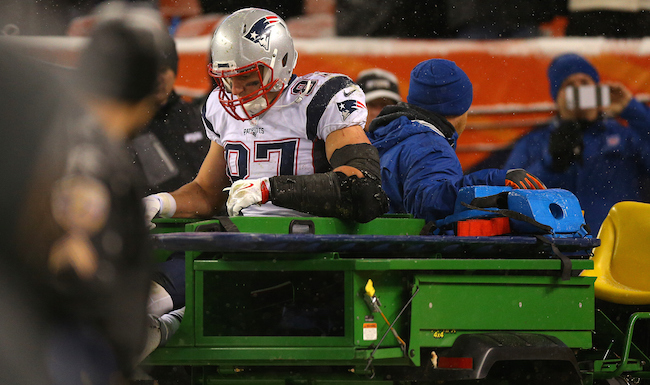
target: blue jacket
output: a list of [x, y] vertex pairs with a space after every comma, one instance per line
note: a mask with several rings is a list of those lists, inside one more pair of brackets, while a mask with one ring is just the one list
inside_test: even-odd
[[415, 106], [400, 102], [398, 105], [385, 107], [382, 112], [370, 125], [368, 135], [371, 143], [379, 150], [382, 185], [390, 200], [390, 213], [408, 213], [417, 218], [433, 221], [441, 219], [453, 213], [454, 206], [459, 188], [472, 185], [505, 185], [505, 170], [490, 169], [478, 171], [464, 176], [461, 165], [455, 152], [456, 141], [458, 136], [453, 126], [441, 116]]
[[643, 176], [649, 174], [650, 166], [650, 108], [633, 99], [619, 116], [629, 122], [629, 128], [623, 126], [615, 119], [601, 119], [594, 122], [584, 131], [582, 161], [572, 163], [566, 171], [559, 173], [551, 170], [551, 158], [548, 147], [551, 132], [559, 127], [560, 121], [556, 120], [549, 125], [536, 130], [526, 135], [516, 143], [505, 165], [506, 168], [524, 168], [542, 180], [548, 188], [562, 188], [573, 192], [580, 202], [585, 214], [585, 219], [593, 234], [597, 233], [610, 208], [617, 202], [627, 200], [640, 201], [641, 197], [640, 183]]

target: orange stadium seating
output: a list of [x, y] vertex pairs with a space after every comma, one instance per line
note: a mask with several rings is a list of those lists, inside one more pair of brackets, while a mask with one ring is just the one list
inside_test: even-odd
[[183, 19], [196, 16], [202, 14], [202, 8], [199, 0], [159, 0], [158, 3], [160, 11], [165, 19], [170, 20], [175, 17]]
[[335, 15], [327, 13], [316, 13], [314, 14], [307, 14], [287, 19], [287, 25], [291, 34], [295, 38], [314, 38], [335, 37], [335, 21]]
[[[452, 60], [465, 70], [474, 85], [474, 98], [467, 129], [458, 143], [458, 154], [464, 168], [469, 169], [496, 150], [505, 149], [534, 126], [548, 121], [554, 114], [554, 105], [549, 93], [546, 69], [552, 57], [565, 52], [576, 52], [588, 58], [597, 67], [603, 81], [614, 81], [623, 83], [642, 100], [647, 102], [650, 91], [650, 39], [621, 39], [562, 37], [567, 20], [558, 17], [546, 26], [549, 37], [484, 41], [469, 40], [368, 38], [361, 37], [339, 38], [335, 36], [335, 20], [331, 2], [323, 1], [318, 8], [305, 8], [305, 14], [286, 21], [295, 40], [299, 58], [295, 73], [302, 74], [317, 71], [344, 73], [353, 78], [363, 69], [378, 67], [391, 71], [398, 77], [403, 98], [407, 95], [410, 70], [421, 61], [434, 57]], [[174, 7], [199, 0], [166, 0], [159, 3], [169, 17], [182, 17], [177, 27], [175, 36], [180, 58], [176, 89], [186, 97], [198, 97], [208, 92], [212, 84], [206, 73], [210, 36], [225, 15], [196, 13], [200, 8], [190, 7], [193, 11], [188, 13], [186, 4], [182, 14], [174, 11]], [[59, 48], [53, 48], [49, 43], [43, 45], [43, 52], [50, 52], [48, 58], [67, 65], [74, 60], [74, 54], [68, 55], [73, 43], [68, 48], [64, 42]], [[76, 18], [68, 27], [68, 36], [84, 36], [92, 25], [92, 16]], [[58, 55], [50, 55], [58, 49]]]
[[212, 35], [212, 34], [221, 21], [226, 15], [219, 13], [210, 13], [196, 16], [182, 20], [179, 24], [174, 35], [177, 38], [207, 36]]

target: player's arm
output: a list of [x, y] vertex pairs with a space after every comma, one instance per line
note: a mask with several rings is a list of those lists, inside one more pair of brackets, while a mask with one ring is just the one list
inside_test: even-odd
[[378, 150], [370, 144], [361, 126], [352, 126], [332, 132], [326, 139], [326, 153], [334, 171], [320, 174], [297, 176], [277, 176], [269, 179], [269, 199], [276, 205], [320, 216], [329, 216], [353, 220], [365, 223], [388, 211], [388, 200], [381, 186]]
[[[336, 151], [347, 145], [366, 144], [372, 146], [363, 129], [359, 126], [351, 126], [333, 132], [326, 138], [326, 155], [329, 162]], [[341, 172], [348, 176], [356, 175], [357, 177], [362, 178], [363, 174], [361, 170], [353, 165], [343, 164], [332, 170], [335, 172]], [[379, 157], [377, 152], [376, 160], [371, 158], [375, 158], [374, 154], [376, 150], [369, 149], [368, 161], [376, 164], [376, 171], [374, 165], [360, 166], [363, 169], [374, 174], [379, 178]]]
[[225, 203], [228, 195], [222, 190], [231, 184], [226, 173], [226, 166], [222, 147], [216, 143], [212, 142], [208, 153], [200, 169], [196, 178], [191, 182], [171, 193], [176, 201], [177, 208], [174, 217], [185, 218], [205, 218], [213, 216]]
[[171, 193], [161, 193], [148, 196], [143, 200], [145, 207], [145, 217], [149, 222], [157, 215], [164, 217], [191, 218], [208, 218], [214, 215], [224, 204], [228, 196], [222, 190], [230, 184], [229, 179], [226, 174], [226, 166], [222, 147], [213, 141], [196, 178], [191, 182]]

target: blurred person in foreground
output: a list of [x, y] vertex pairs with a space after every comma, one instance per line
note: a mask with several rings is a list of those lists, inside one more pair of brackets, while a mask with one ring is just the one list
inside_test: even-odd
[[402, 101], [400, 94], [398, 79], [393, 73], [379, 68], [365, 69], [359, 73], [355, 81], [365, 93], [368, 115], [364, 129], [367, 130], [370, 122], [376, 118], [385, 106], [397, 104]]
[[[39, 230], [38, 224], [49, 211], [47, 206], [33, 216], [26, 217], [31, 208], [39, 203], [27, 200], [27, 196], [36, 189], [48, 190], [52, 185], [37, 182], [34, 173], [38, 171], [35, 153], [45, 146], [61, 109], [69, 102], [69, 94], [47, 66], [21, 55], [18, 48], [9, 44], [9, 40], [0, 40], [0, 80], [4, 87], [0, 95], [0, 169], [2, 173], [4, 186], [0, 203], [3, 219], [0, 224], [0, 305], [4, 310], [0, 315], [0, 383], [14, 385], [54, 384], [47, 360], [47, 355], [55, 329], [54, 321], [56, 317], [52, 313], [53, 302], [43, 298], [43, 294], [51, 290], [46, 281], [47, 273], [43, 268], [46, 264], [46, 256], [29, 253], [25, 249], [28, 245], [48, 242], [44, 235], [32, 230]], [[33, 112], [34, 105], [39, 107], [38, 113]]]
[[[550, 188], [562, 188], [573, 192], [579, 200], [584, 211], [585, 219], [592, 232], [597, 232], [610, 209], [617, 202], [626, 200], [641, 201], [641, 181], [650, 171], [650, 109], [634, 98], [623, 84], [609, 83], [610, 106], [587, 108], [569, 108], [574, 98], [568, 98], [570, 86], [574, 91], [574, 97], [580, 92], [576, 87], [597, 85], [601, 83], [599, 74], [595, 67], [583, 57], [572, 53], [557, 56], [549, 65], [548, 72], [551, 94], [557, 105], [557, 115], [550, 124], [530, 132], [516, 143], [504, 167], [523, 167], [539, 176]], [[619, 119], [626, 121], [627, 125], [622, 125]]]
[[178, 64], [179, 60], [175, 40], [168, 34], [163, 36], [161, 55], [162, 59], [162, 64], [158, 74], [158, 86], [156, 94], [156, 101], [160, 106], [149, 124], [136, 135], [129, 143], [133, 160], [145, 185], [145, 194], [147, 195], [164, 191], [172, 191], [191, 181], [196, 176], [210, 145], [202, 126], [200, 111], [192, 104], [185, 101], [175, 92], [174, 87], [178, 72]]
[[506, 186], [528, 189], [544, 189], [544, 184], [534, 176], [522, 169], [505, 170], [497, 169], [487, 169], [464, 175], [455, 150], [457, 140], [466, 127], [468, 113], [473, 97], [472, 83], [464, 71], [451, 61], [440, 59], [430, 59], [418, 64], [411, 72], [407, 102], [385, 107], [377, 118], [372, 121], [367, 134], [373, 145], [379, 150], [382, 185], [389, 198], [391, 213], [408, 213], [428, 221], [435, 221], [452, 214], [459, 189], [466, 186], [479, 185]]
[[[33, 178], [26, 193], [25, 203], [18, 227], [19, 254], [39, 297], [41, 308], [50, 326], [42, 341], [49, 382], [55, 384], [120, 384], [128, 377], [143, 346], [146, 329], [146, 305], [151, 269], [150, 250], [146, 241], [147, 232], [142, 220], [141, 189], [126, 149], [126, 141], [147, 123], [157, 108], [154, 96], [159, 63], [157, 44], [165, 30], [157, 11], [115, 2], [98, 9], [99, 18], [87, 44], [81, 51], [77, 70], [71, 75], [73, 87], [69, 103], [52, 119], [52, 129], [48, 134], [34, 164]], [[67, 93], [62, 90], [54, 95], [51, 102], [60, 104]], [[49, 102], [37, 106], [48, 106]]]

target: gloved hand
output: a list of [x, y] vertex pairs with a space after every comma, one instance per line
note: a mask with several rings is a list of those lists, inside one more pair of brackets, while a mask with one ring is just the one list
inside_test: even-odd
[[546, 189], [546, 186], [536, 177], [523, 169], [512, 169], [507, 171], [505, 185], [511, 187], [515, 189]]
[[176, 210], [176, 202], [172, 195], [168, 193], [160, 193], [156, 194], [150, 195], [142, 199], [145, 213], [145, 225], [151, 230], [157, 226], [152, 222], [153, 218], [159, 215], [166, 218], [173, 216]]
[[572, 162], [578, 161], [582, 162], [582, 154], [584, 145], [583, 140], [583, 131], [587, 122], [581, 121], [563, 121], [558, 128], [551, 133], [549, 143], [549, 152], [552, 158], [551, 169], [555, 172], [564, 172], [570, 166]]
[[250, 206], [254, 204], [262, 204], [268, 202], [269, 198], [269, 178], [261, 178], [259, 179], [245, 180], [245, 179], [234, 182], [231, 187], [224, 189], [224, 191], [229, 191], [229, 195], [226, 204], [229, 216], [240, 215], [242, 209]]

